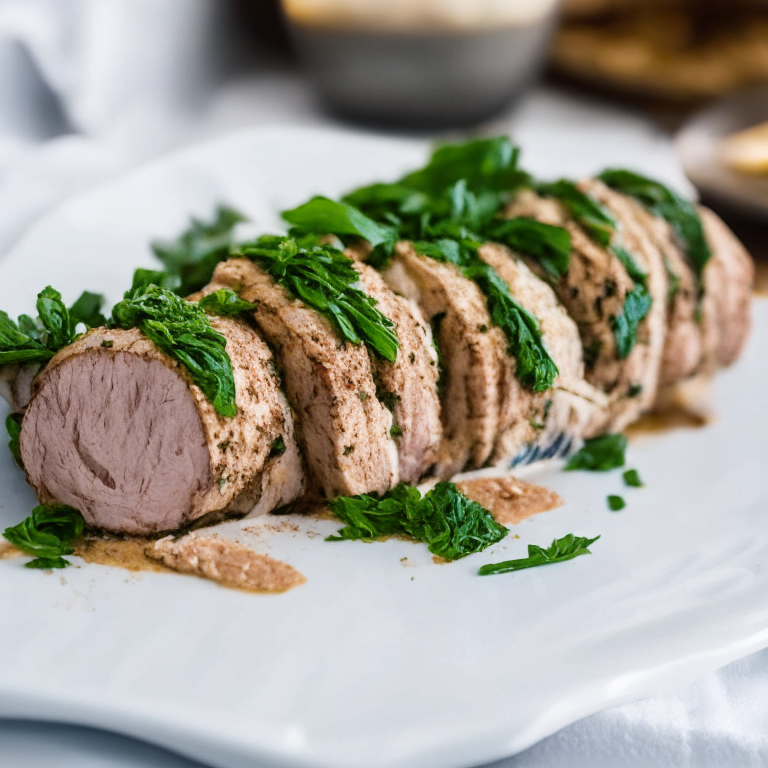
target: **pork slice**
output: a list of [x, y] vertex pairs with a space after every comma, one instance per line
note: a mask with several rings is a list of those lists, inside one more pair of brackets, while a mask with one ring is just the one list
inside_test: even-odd
[[434, 464], [442, 435], [441, 408], [437, 385], [439, 374], [430, 325], [425, 322], [418, 307], [415, 303], [395, 294], [374, 269], [358, 262], [354, 265], [367, 294], [376, 300], [378, 310], [395, 323], [400, 347], [394, 364], [371, 356], [379, 397], [392, 411], [400, 433], [395, 439], [398, 448], [400, 481], [416, 484]]
[[392, 415], [377, 398], [372, 366], [365, 346], [343, 342], [329, 322], [320, 314], [292, 296], [259, 267], [247, 259], [239, 258], [220, 263], [205, 293], [224, 287], [237, 291], [242, 298], [257, 305], [253, 319], [274, 351], [284, 382], [287, 395], [296, 415], [297, 438], [315, 484], [328, 497], [384, 492], [397, 483], [399, 478], [397, 448], [390, 432], [393, 422]]
[[[291, 413], [280, 390], [270, 350], [253, 328], [238, 320], [213, 318], [212, 326], [227, 339], [227, 350], [233, 366], [238, 414], [231, 419], [219, 416], [184, 367], [161, 351], [138, 330], [94, 329], [56, 355], [35, 382], [32, 397], [21, 426], [21, 452], [28, 479], [42, 503], [62, 502], [79, 509], [90, 526], [115, 532], [144, 535], [176, 530], [204, 516], [246, 512], [267, 495], [265, 483], [271, 475], [287, 465], [291, 467], [286, 483], [272, 500], [275, 505], [293, 500], [304, 491], [304, 476], [292, 436]], [[280, 456], [274, 456], [273, 446], [281, 436], [287, 450]], [[261, 504], [258, 512], [269, 511], [269, 505]]]
[[410, 243], [402, 242], [397, 245], [393, 260], [382, 276], [391, 289], [417, 304], [424, 316], [436, 329], [436, 340], [443, 358], [441, 393], [443, 425], [443, 437], [435, 467], [436, 477], [449, 477], [465, 467], [481, 467], [488, 461], [492, 454], [499, 425], [502, 379], [505, 367], [509, 371], [511, 363], [506, 353], [506, 342], [500, 329], [492, 325], [483, 294], [473, 282], [463, 277], [454, 265], [441, 263], [417, 254]]
[[628, 360], [635, 356], [629, 387], [641, 386], [642, 390], [636, 395], [633, 390], [620, 390], [615, 393], [612, 404], [613, 420], [610, 429], [617, 431], [622, 430], [646, 411], [650, 410], [655, 404], [667, 334], [667, 316], [669, 285], [669, 278], [662, 253], [648, 233], [643, 222], [638, 216], [636, 206], [625, 196], [613, 190], [597, 179], [589, 179], [580, 183], [580, 188], [602, 204], [612, 215], [617, 225], [615, 241], [629, 252], [637, 264], [647, 274], [646, 285], [652, 299], [650, 310], [639, 326], [636, 346]]
[[[657, 336], [652, 334], [647, 320], [640, 324], [637, 343], [627, 358], [619, 359], [613, 328], [613, 318], [621, 314], [627, 294], [634, 288], [634, 283], [617, 257], [607, 249], [596, 244], [572, 219], [565, 208], [557, 200], [542, 199], [528, 189], [514, 198], [503, 213], [506, 217], [524, 216], [565, 228], [571, 235], [572, 245], [569, 273], [552, 284], [558, 298], [578, 328], [583, 348], [586, 381], [610, 398], [608, 418], [603, 428], [621, 430], [652, 403], [657, 384], [658, 364], [651, 364], [658, 343]], [[550, 279], [537, 260], [526, 256], [525, 261], [537, 275], [546, 281]], [[636, 259], [641, 267], [648, 269], [642, 254], [638, 254]]]
[[670, 281], [667, 297], [667, 331], [659, 377], [659, 386], [664, 387], [689, 377], [695, 373], [701, 365], [703, 353], [703, 340], [700, 323], [697, 318], [698, 310], [697, 283], [694, 271], [676, 239], [672, 228], [666, 221], [651, 214], [638, 202], [631, 198], [625, 198], [648, 235], [662, 255]]
[[586, 382], [582, 348], [578, 328], [559, 302], [553, 289], [533, 273], [520, 257], [502, 245], [487, 243], [479, 249], [479, 256], [495, 270], [506, 283], [513, 298], [538, 320], [542, 333], [544, 345], [559, 370], [553, 387], [538, 394], [524, 387], [515, 376], [516, 362], [510, 368], [511, 380], [505, 380], [504, 396], [500, 409], [500, 424], [491, 461], [495, 464], [513, 464], [564, 453], [584, 436], [600, 430], [606, 420], [607, 396]]
[[733, 364], [743, 349], [751, 328], [752, 293], [754, 278], [754, 264], [749, 254], [727, 225], [710, 209], [701, 206], [699, 210], [706, 238], [712, 254], [703, 271], [704, 294], [701, 305], [702, 329], [704, 340], [704, 351], [701, 372], [710, 375], [718, 368]]
[[39, 362], [20, 364], [12, 364], [0, 366], [0, 397], [6, 400], [14, 412], [23, 413], [28, 405], [32, 395], [32, 387], [34, 379], [42, 367]]

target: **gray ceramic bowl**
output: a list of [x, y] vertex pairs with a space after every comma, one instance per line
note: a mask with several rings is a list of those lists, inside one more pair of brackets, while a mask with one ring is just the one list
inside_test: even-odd
[[556, 12], [550, 11], [536, 21], [484, 31], [458, 32], [386, 32], [337, 29], [288, 21], [295, 44], [309, 77], [328, 106], [347, 117], [372, 123], [406, 127], [439, 127], [466, 126], [491, 116], [503, 108], [532, 81], [542, 65], [556, 18]]

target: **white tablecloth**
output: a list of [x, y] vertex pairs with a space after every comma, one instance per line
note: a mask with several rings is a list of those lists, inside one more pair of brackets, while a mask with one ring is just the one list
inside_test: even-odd
[[[308, 87], [290, 67], [236, 39], [224, 0], [0, 0], [0, 259], [29, 226], [60, 201], [175, 147], [246, 126], [282, 123], [321, 125], [334, 122], [319, 107]], [[637, 766], [702, 768], [712, 766], [768, 766], [768, 650], [733, 664], [683, 691], [614, 708], [574, 724], [522, 754], [498, 764], [497, 768], [562, 768]], [[554, 91], [539, 89], [494, 124], [497, 131], [513, 131], [540, 174], [580, 174], [606, 163], [628, 161], [681, 186], [685, 183], [676, 164], [671, 142], [641, 117]], [[86, 729], [0, 720], [0, 765], [9, 768], [191, 768], [192, 762], [138, 742]]]

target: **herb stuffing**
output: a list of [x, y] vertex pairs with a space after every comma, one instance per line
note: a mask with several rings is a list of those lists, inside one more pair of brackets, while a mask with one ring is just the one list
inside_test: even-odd
[[34, 508], [30, 516], [19, 524], [4, 531], [3, 535], [11, 544], [34, 558], [26, 564], [26, 568], [55, 569], [67, 567], [71, 563], [63, 557], [73, 553], [73, 543], [83, 532], [85, 525], [82, 515], [76, 510], [64, 505], [41, 505]]
[[575, 454], [571, 458], [565, 468], [566, 471], [580, 470], [595, 471], [607, 471], [624, 466], [627, 443], [626, 437], [621, 434], [607, 434], [585, 441], [583, 447]]
[[237, 413], [235, 385], [232, 364], [226, 349], [226, 339], [214, 329], [204, 311], [198, 305], [184, 300], [172, 292], [155, 285], [147, 285], [127, 292], [124, 299], [113, 308], [112, 326], [126, 329], [137, 328], [163, 351], [186, 367], [195, 383], [199, 386], [218, 414], [224, 417], [234, 417]]
[[242, 246], [242, 254], [254, 261], [295, 297], [325, 316], [345, 340], [355, 344], [364, 343], [377, 356], [391, 362], [395, 361], [399, 347], [394, 323], [376, 308], [376, 301], [362, 290], [353, 262], [339, 250], [329, 245], [320, 245], [313, 236], [298, 239], [276, 236], [263, 236], [257, 240]]
[[572, 533], [555, 541], [546, 549], [536, 545], [528, 545], [528, 558], [507, 561], [495, 564], [486, 565], [480, 568], [479, 575], [483, 576], [507, 573], [515, 571], [569, 560], [582, 555], [591, 554], [589, 548], [600, 536], [590, 539], [583, 537], [575, 537]]
[[329, 537], [327, 541], [357, 540], [372, 541], [390, 536], [406, 536], [426, 544], [431, 554], [453, 561], [481, 551], [505, 538], [509, 531], [495, 522], [490, 512], [458, 491], [454, 483], [442, 482], [423, 497], [416, 488], [403, 484], [379, 497], [370, 495], [337, 498], [329, 503], [330, 508], [346, 525], [337, 535]]

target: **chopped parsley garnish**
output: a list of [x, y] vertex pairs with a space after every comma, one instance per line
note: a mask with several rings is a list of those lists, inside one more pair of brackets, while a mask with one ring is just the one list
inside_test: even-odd
[[562, 179], [556, 182], [536, 185], [536, 189], [542, 196], [554, 197], [561, 201], [568, 209], [576, 221], [590, 236], [597, 243], [604, 247], [609, 247], [616, 228], [616, 223], [614, 219], [603, 206], [581, 190], [572, 182]]
[[355, 344], [363, 343], [377, 356], [391, 362], [395, 361], [399, 347], [394, 323], [376, 308], [376, 302], [361, 289], [358, 274], [349, 258], [332, 246], [318, 244], [313, 237], [299, 239], [277, 236], [263, 236], [257, 240], [242, 246], [242, 253], [260, 266], [291, 294], [325, 316], [345, 340]]
[[454, 240], [441, 239], [434, 242], [415, 242], [414, 246], [418, 252], [442, 262], [450, 262], [458, 266], [464, 276], [476, 283], [486, 298], [489, 313], [494, 324], [502, 330], [507, 340], [509, 354], [517, 360], [516, 375], [523, 385], [539, 393], [551, 387], [559, 370], [546, 349], [538, 320], [513, 298], [506, 283], [491, 266], [482, 261], [478, 254], [476, 244], [468, 242], [460, 243]]
[[8, 447], [13, 458], [18, 467], [23, 469], [23, 465], [20, 448], [21, 423], [23, 418], [22, 414], [16, 413], [9, 413], [6, 419], [5, 425], [9, 440]]
[[218, 414], [224, 417], [234, 417], [237, 413], [236, 394], [232, 364], [226, 349], [226, 338], [214, 330], [206, 314], [197, 304], [185, 301], [174, 293], [155, 285], [147, 285], [127, 292], [124, 299], [113, 308], [112, 326], [126, 329], [137, 328], [164, 352], [184, 365]]
[[565, 468], [566, 471], [580, 470], [595, 471], [607, 471], [624, 466], [627, 443], [626, 437], [621, 434], [606, 434], [586, 441], [581, 449], [572, 456]]
[[557, 198], [568, 208], [574, 218], [596, 243], [610, 250], [620, 261], [635, 284], [634, 288], [626, 294], [621, 313], [612, 318], [612, 326], [619, 359], [626, 359], [633, 350], [637, 340], [637, 333], [640, 322], [647, 316], [652, 304], [652, 298], [646, 287], [647, 275], [638, 265], [631, 254], [620, 245], [611, 245], [616, 229], [616, 221], [604, 206], [587, 194], [579, 190], [575, 184], [566, 180], [561, 180], [554, 183], [537, 185], [537, 190], [540, 194]]
[[332, 234], [342, 236], [353, 236], [365, 239], [374, 247], [383, 246], [390, 252], [396, 241], [398, 232], [393, 227], [379, 224], [352, 206], [342, 202], [336, 202], [324, 197], [316, 197], [293, 210], [285, 211], [282, 215], [285, 220], [294, 226], [295, 230], [294, 234]]
[[255, 308], [255, 304], [243, 300], [233, 291], [229, 289], [223, 288], [204, 296], [199, 302], [199, 306], [209, 315], [224, 316], [234, 316], [246, 312], [252, 312]]
[[330, 508], [347, 525], [334, 536], [329, 537], [327, 541], [355, 540], [372, 541], [390, 536], [406, 536], [427, 544], [430, 553], [448, 560], [456, 560], [481, 551], [505, 538], [509, 531], [495, 522], [491, 514], [480, 505], [461, 494], [453, 483], [439, 483], [423, 497], [415, 487], [402, 484], [380, 497], [369, 495], [336, 498], [329, 503]]
[[571, 239], [570, 233], [563, 228], [547, 224], [526, 217], [519, 217], [505, 220], [493, 220], [484, 233], [489, 240], [504, 244], [513, 250], [534, 257], [552, 278], [557, 279], [566, 275], [570, 265]]
[[26, 563], [26, 567], [44, 569], [64, 568], [71, 564], [63, 557], [73, 553], [73, 543], [83, 532], [85, 525], [82, 515], [76, 509], [63, 505], [42, 505], [34, 508], [29, 517], [17, 525], [6, 529], [2, 534], [11, 544], [36, 559]]
[[652, 214], [668, 222], [678, 238], [701, 284], [703, 270], [711, 257], [711, 251], [708, 245], [701, 220], [695, 205], [658, 182], [627, 170], [617, 169], [607, 169], [599, 177], [606, 185], [624, 194], [634, 197]]
[[[186, 296], [199, 290], [209, 283], [214, 270], [218, 263], [228, 258], [233, 244], [233, 232], [236, 225], [248, 220], [237, 211], [227, 206], [219, 206], [210, 222], [192, 218], [189, 228], [173, 241], [156, 240], [152, 244], [152, 250], [165, 267], [165, 272], [153, 272], [149, 270], [138, 270], [145, 280], [174, 291], [180, 295]], [[134, 288], [138, 287], [134, 278]]]
[[611, 511], [620, 511], [626, 507], [626, 503], [622, 497], [617, 495], [609, 495], [607, 498], [608, 506]]
[[635, 469], [629, 469], [623, 473], [623, 478], [626, 485], [630, 487], [635, 487], [639, 488], [644, 486], [644, 484], [641, 480], [638, 471]]
[[269, 456], [271, 458], [278, 457], [284, 454], [286, 450], [286, 445], [282, 434], [272, 441]]
[[599, 536], [591, 539], [584, 537], [575, 537], [572, 533], [555, 541], [546, 549], [536, 545], [528, 545], [528, 558], [507, 561], [495, 564], [486, 565], [480, 568], [479, 575], [483, 576], [507, 573], [515, 571], [570, 560], [581, 555], [592, 554], [588, 548], [601, 537]]
[[630, 252], [620, 246], [615, 245], [611, 247], [612, 253], [619, 259], [626, 270], [630, 278], [637, 284], [646, 286], [648, 275], [639, 266]]
[[652, 305], [652, 297], [646, 288], [640, 284], [636, 284], [632, 290], [626, 295], [621, 314], [612, 318], [612, 325], [619, 359], [626, 359], [631, 353], [636, 343], [639, 325], [647, 315]]

